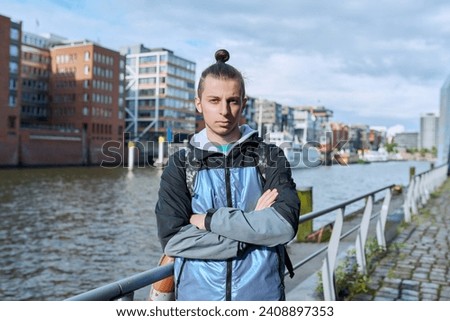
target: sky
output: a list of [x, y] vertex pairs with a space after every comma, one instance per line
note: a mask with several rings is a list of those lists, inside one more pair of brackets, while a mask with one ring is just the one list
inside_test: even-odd
[[439, 114], [440, 89], [450, 74], [450, 2], [446, 0], [340, 0], [161, 0], [27, 0], [15, 1], [1, 0], [0, 13], [22, 23], [22, 30], [38, 34], [53, 33], [73, 40], [88, 39], [114, 50], [131, 45], [142, 44], [149, 48], [165, 48], [173, 51], [175, 55], [196, 62], [197, 76], [214, 61], [214, 52], [221, 48], [227, 49], [231, 56], [229, 62], [243, 73], [246, 83], [246, 91], [249, 96], [271, 100], [288, 106], [321, 105], [335, 112], [332, 120], [345, 123], [387, 127], [392, 131], [420, 131], [420, 117], [426, 113]]

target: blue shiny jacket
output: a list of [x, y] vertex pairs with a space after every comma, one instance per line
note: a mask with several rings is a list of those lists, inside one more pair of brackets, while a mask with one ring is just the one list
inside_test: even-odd
[[[257, 168], [259, 154], [255, 152], [261, 142], [257, 138], [256, 132], [244, 124], [241, 128], [241, 139], [226, 153], [221, 152], [207, 140], [205, 130], [195, 135], [190, 142], [193, 155], [192, 159], [186, 159], [186, 151], [182, 150], [174, 154], [162, 175], [158, 202], [155, 210], [157, 218], [159, 236], [164, 250], [167, 255], [175, 257], [176, 300], [284, 300], [284, 244], [290, 241], [296, 234], [300, 206], [288, 162], [280, 149], [274, 146], [270, 147], [264, 179]], [[279, 195], [272, 207], [258, 211], [254, 210], [258, 199], [265, 190], [277, 188]], [[195, 161], [198, 166], [195, 177], [192, 196], [186, 184], [186, 165], [187, 161]], [[191, 213], [204, 213], [206, 230], [202, 230], [188, 223]]]

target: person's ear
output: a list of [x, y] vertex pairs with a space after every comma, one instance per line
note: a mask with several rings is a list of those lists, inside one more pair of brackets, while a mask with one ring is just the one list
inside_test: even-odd
[[242, 101], [242, 103], [241, 112], [242, 112], [244, 111], [246, 107], [247, 99], [245, 96]]
[[195, 100], [195, 104], [196, 108], [199, 113], [202, 113], [202, 107], [200, 98], [196, 97]]

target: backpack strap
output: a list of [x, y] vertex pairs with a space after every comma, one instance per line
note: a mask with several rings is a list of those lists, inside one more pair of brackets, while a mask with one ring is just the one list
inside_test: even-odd
[[[268, 161], [270, 157], [270, 144], [265, 143], [261, 140], [258, 145], [256, 151], [258, 155], [258, 160], [257, 167], [261, 176], [262, 176], [264, 183], [266, 179], [266, 169], [268, 165]], [[289, 273], [290, 278], [293, 278], [295, 274], [292, 262], [289, 256], [285, 245], [282, 246], [283, 250], [282, 253], [284, 258], [284, 262], [287, 269]]]
[[258, 145], [256, 149], [256, 152], [258, 156], [258, 161], [257, 165], [256, 165], [263, 180], [265, 183], [266, 177], [266, 170], [268, 162], [269, 154], [269, 145], [265, 143], [261, 140]]
[[290, 278], [293, 278], [295, 274], [292, 262], [289, 256], [287, 251], [286, 246], [283, 246], [284, 251], [284, 255], [285, 265], [289, 273]]
[[194, 195], [194, 184], [196, 175], [199, 170], [201, 166], [201, 162], [196, 159], [192, 150], [192, 147], [188, 146], [185, 149], [185, 164], [186, 180], [186, 184], [192, 198]]

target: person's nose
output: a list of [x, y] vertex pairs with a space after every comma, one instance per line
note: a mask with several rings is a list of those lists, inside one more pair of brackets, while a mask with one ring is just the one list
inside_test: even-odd
[[227, 116], [229, 114], [230, 110], [229, 102], [228, 102], [225, 100], [220, 103], [220, 114], [224, 116]]

